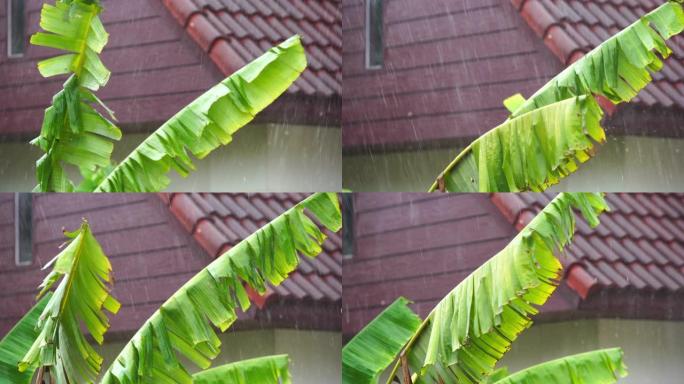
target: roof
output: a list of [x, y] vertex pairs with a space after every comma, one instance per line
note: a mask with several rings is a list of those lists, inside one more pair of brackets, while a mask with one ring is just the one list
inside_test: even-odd
[[163, 0], [165, 5], [198, 45], [204, 50], [223, 73], [228, 75], [262, 54], [265, 50], [295, 34], [301, 34], [309, 63], [308, 68], [287, 92], [298, 94], [330, 96], [339, 95], [341, 91], [342, 44], [341, 37], [341, 16], [338, 0], [271, 0], [265, 1], [231, 0]]
[[[568, 65], [619, 31], [630, 25], [640, 17], [663, 3], [659, 0], [608, 0], [600, 1], [578, 0], [511, 0], [527, 23], [564, 65]], [[684, 36], [675, 36], [669, 44], [673, 50], [673, 56], [666, 60], [662, 72], [654, 74], [654, 82], [640, 93], [635, 102], [647, 106], [684, 108]]]
[[[645, 297], [669, 296], [684, 297], [684, 194], [607, 194], [606, 198], [611, 210], [601, 216], [601, 224], [593, 230], [582, 220], [577, 220], [577, 231], [570, 246], [561, 258], [564, 268], [564, 281], [582, 300], [590, 302], [594, 297], [635, 297], [641, 295]], [[552, 199], [553, 195], [532, 193], [512, 194], [493, 194], [492, 200], [510, 222], [520, 230]], [[678, 316], [684, 315], [684, 308], [677, 308]]]
[[[216, 258], [258, 229], [306, 197], [304, 194], [223, 194], [194, 193], [162, 195], [169, 206], [171, 211], [192, 235], [198, 243], [212, 258]], [[253, 295], [258, 304], [262, 306], [273, 300], [304, 300], [334, 302], [341, 300], [342, 288], [341, 278], [342, 272], [341, 238], [337, 234], [324, 229], [327, 238], [323, 245], [323, 252], [314, 259], [300, 256], [300, 264], [295, 272], [279, 286], [271, 286], [265, 297], [260, 298]]]
[[[48, 272], [40, 268], [54, 257], [64, 239], [62, 228], [75, 229], [84, 217], [89, 220], [92, 230], [112, 263], [114, 280], [113, 295], [123, 304], [118, 314], [110, 317], [111, 323], [108, 340], [126, 337], [138, 328], [162, 303], [200, 270], [208, 265], [216, 255], [241, 239], [304, 196], [299, 194], [269, 195], [214, 195], [221, 203], [214, 206], [211, 195], [99, 194], [78, 195], [64, 194], [38, 194], [33, 196], [33, 264], [26, 266], [16, 266], [14, 259], [14, 194], [0, 194], [0, 313], [0, 335], [4, 334], [34, 303], [38, 285]], [[245, 313], [239, 312], [239, 320], [232, 329], [290, 328], [330, 330], [339, 329], [341, 264], [338, 235], [330, 234], [330, 240], [326, 241], [324, 254], [314, 261], [307, 259], [282, 287], [263, 297], [251, 291], [250, 296], [256, 304]], [[204, 214], [210, 205], [215, 213]], [[216, 224], [221, 217], [226, 226]]]

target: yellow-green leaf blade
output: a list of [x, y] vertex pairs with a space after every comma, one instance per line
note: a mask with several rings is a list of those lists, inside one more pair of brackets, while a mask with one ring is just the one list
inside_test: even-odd
[[619, 348], [600, 350], [569, 356], [540, 364], [520, 371], [494, 382], [496, 384], [614, 384], [622, 377], [627, 376], [627, 369], [623, 361], [623, 351]]
[[24, 316], [5, 336], [0, 342], [0, 384], [29, 384], [37, 366], [36, 364], [31, 365], [22, 372], [19, 371], [18, 366], [20, 360], [24, 357], [31, 347], [39, 333], [35, 329], [39, 317], [53, 294], [49, 293], [35, 305]]
[[671, 52], [664, 41], [684, 31], [684, 11], [680, 0], [667, 2], [641, 18], [594, 49], [560, 73], [532, 96], [513, 113], [512, 118], [543, 106], [574, 96], [592, 94], [604, 96], [615, 103], [628, 102], [651, 81], [650, 73], [662, 69], [662, 63], [656, 53], [667, 59]]
[[82, 0], [55, 0], [54, 5], [45, 3], [41, 9], [40, 26], [46, 32], [38, 32], [31, 36], [30, 42], [34, 45], [48, 47], [64, 51], [69, 53], [44, 60], [38, 63], [38, 69], [44, 77], [49, 77], [62, 74], [73, 73], [79, 78], [80, 85], [95, 91], [108, 82], [111, 73], [102, 63], [98, 55], [107, 43], [109, 37], [99, 18], [102, 7], [90, 1]]
[[578, 164], [587, 161], [594, 151], [595, 144], [605, 140], [605, 134], [600, 124], [602, 112], [597, 102], [591, 96], [580, 96], [551, 104], [511, 119], [479, 138], [460, 154], [455, 161], [447, 167], [431, 190], [442, 187], [449, 192], [512, 192], [528, 190], [541, 191], [558, 182], [564, 177], [577, 170]]
[[561, 251], [571, 241], [575, 228], [575, 216], [573, 209], [580, 210], [589, 224], [597, 225], [599, 215], [608, 208], [601, 195], [588, 193], [565, 193], [559, 195], [544, 208], [504, 249], [481, 266], [465, 279], [436, 306], [406, 348], [406, 353], [415, 384], [426, 383], [463, 384], [480, 383], [491, 373], [496, 363], [501, 359], [517, 336], [532, 324], [532, 316], [537, 313], [537, 307], [545, 303], [557, 286], [562, 266], [554, 253]]
[[110, 326], [109, 321], [103, 311], [103, 307], [114, 313], [119, 310], [119, 303], [110, 294], [108, 285], [112, 283], [110, 263], [91, 231], [88, 224], [85, 220], [79, 230], [69, 236], [72, 240], [44, 269], [52, 267], [52, 271], [46, 277], [41, 285], [40, 296], [54, 287], [54, 291], [41, 314], [36, 326], [40, 333], [28, 351], [22, 358], [19, 365], [21, 370], [34, 366], [46, 366], [51, 374], [62, 375], [70, 382], [93, 382], [98, 375], [102, 359], [85, 338], [81, 328], [83, 326], [98, 343], [102, 344], [104, 334]]
[[255, 116], [288, 89], [306, 67], [306, 58], [299, 36], [294, 36], [264, 54], [209, 90], [179, 112], [139, 145], [123, 162], [119, 164], [97, 188], [95, 192], [149, 192], [160, 191], [167, 187], [170, 181], [166, 174], [173, 169], [182, 176], [186, 176], [194, 168], [191, 155], [201, 159], [220, 146], [229, 144], [235, 132], [253, 120]]
[[260, 293], [264, 293], [268, 284], [278, 285], [296, 269], [302, 255], [313, 257], [322, 251], [321, 246], [326, 237], [322, 230], [337, 231], [342, 226], [338, 199], [334, 193], [317, 193], [304, 200], [270, 222], [220, 256], [178, 290], [149, 318], [123, 350], [103, 377], [103, 384], [131, 382], [149, 382], [192, 383], [192, 377], [178, 355], [185, 357], [205, 370], [220, 351], [221, 343], [213, 327], [224, 331], [236, 321], [238, 305], [245, 312], [250, 306], [246, 286]]
[[287, 355], [275, 355], [245, 360], [217, 367], [200, 372], [193, 375], [193, 384], [232, 383], [286, 384], [292, 384], [291, 377], [289, 370], [289, 359]]
[[54, 95], [52, 105], [46, 109], [40, 135], [30, 142], [46, 153], [36, 162], [36, 175], [38, 184], [35, 190], [39, 192], [69, 192], [74, 190], [74, 186], [67, 177], [65, 166], [70, 165], [78, 168], [81, 174], [85, 177], [110, 166], [110, 160], [113, 149], [113, 141], [121, 139], [121, 131], [111, 121], [100, 114], [92, 105], [100, 100], [88, 89], [81, 87], [77, 76], [73, 75], [65, 82], [63, 90]]
[[[509, 121], [484, 135], [491, 135], [512, 120], [531, 114], [542, 108], [555, 105], [571, 98], [601, 96], [616, 104], [630, 101], [652, 81], [652, 73], [659, 71], [664, 67], [661, 58], [666, 58], [672, 53], [665, 40], [684, 31], [684, 11], [681, 0], [670, 0], [604, 42], [565, 69], [528, 99], [516, 96], [506, 100], [505, 105], [512, 112]], [[527, 163], [507, 163], [498, 147], [487, 147], [482, 159], [472, 159], [473, 147], [478, 140], [466, 148], [440, 175], [435, 183], [431, 186], [430, 191], [440, 190], [458, 192], [483, 192], [533, 190], [543, 190], [576, 170], [577, 162], [568, 162], [562, 172], [555, 172], [553, 165], [563, 166], [563, 160], [554, 164], [547, 155], [546, 161], [538, 154], [529, 150], [520, 159], [528, 159]], [[512, 139], [513, 143], [529, 144], [530, 139], [544, 145], [550, 137], [535, 137], [535, 126], [527, 126], [519, 136], [507, 135], [503, 138]], [[491, 174], [498, 172], [498, 168], [509, 168], [508, 180], [504, 181], [499, 177], [491, 179]], [[525, 179], [518, 179], [526, 169], [537, 180], [546, 178], [545, 182], [533, 183]], [[578, 155], [580, 162], [587, 160], [586, 154], [580, 151], [565, 158]], [[597, 125], [589, 134], [602, 137], [602, 132]], [[572, 131], [571, 127], [558, 127], [564, 132]], [[511, 172], [510, 168], [517, 168], [518, 172]], [[556, 139], [563, 136], [554, 134]], [[477, 175], [472, 171], [477, 168]], [[491, 182], [482, 183], [483, 179]]]

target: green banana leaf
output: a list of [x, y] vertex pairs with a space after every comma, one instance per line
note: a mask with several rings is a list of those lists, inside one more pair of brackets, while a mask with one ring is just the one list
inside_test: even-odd
[[400, 352], [421, 325], [421, 319], [408, 307], [409, 301], [401, 296], [372, 321], [351, 340], [344, 347], [342, 353], [342, 384], [354, 384], [377, 383], [380, 375], [397, 357]]
[[592, 96], [578, 96], [548, 105], [511, 119], [480, 137], [465, 150], [447, 168], [430, 190], [440, 189], [448, 191], [469, 192], [487, 191], [491, 192], [532, 190], [541, 191], [558, 182], [564, 177], [577, 170], [578, 164], [587, 161], [591, 156], [596, 142], [605, 142], [605, 133], [600, 123], [603, 112]]
[[315, 222], [336, 233], [341, 227], [341, 215], [336, 193], [317, 193], [307, 198], [264, 226], [222, 255], [201, 271], [169, 298], [143, 325], [124, 348], [104, 375], [102, 384], [147, 382], [162, 383], [192, 383], [192, 377], [179, 359], [178, 353], [203, 369], [208, 368], [220, 351], [220, 340], [211, 325], [225, 331], [237, 319], [236, 306], [240, 305], [245, 312], [251, 305], [244, 284], [261, 293], [265, 292], [267, 284], [279, 285], [299, 264], [298, 252], [312, 258], [319, 255], [325, 236]]
[[45, 153], [36, 163], [36, 172], [38, 183], [34, 191], [39, 192], [72, 192], [76, 188], [67, 176], [64, 165], [68, 164], [78, 167], [85, 180], [100, 170], [110, 167], [114, 140], [120, 140], [121, 132], [111, 121], [104, 117], [91, 104], [99, 101], [92, 91], [80, 86], [77, 78], [73, 74], [64, 85], [64, 89], [54, 96], [52, 106], [46, 109], [40, 135], [30, 143], [42, 149]]
[[9, 332], [0, 342], [0, 384], [30, 384], [37, 365], [37, 363], [29, 367], [23, 372], [18, 371], [18, 363], [28, 351], [30, 347], [38, 336], [38, 332], [36, 326], [38, 319], [53, 294], [49, 291]]
[[100, 370], [102, 359], [87, 341], [81, 330], [82, 324], [97, 343], [102, 344], [104, 334], [109, 327], [109, 321], [104, 313], [103, 308], [114, 314], [118, 311], [120, 304], [110, 294], [107, 284], [111, 282], [111, 265], [91, 231], [85, 219], [76, 232], [65, 232], [65, 236], [71, 239], [66, 247], [42, 269], [53, 267], [40, 286], [41, 290], [39, 297], [45, 294], [61, 279], [36, 324], [39, 334], [19, 364], [19, 370], [23, 372], [34, 366], [44, 367], [56, 383], [93, 383]]
[[52, 105], [46, 109], [40, 135], [31, 142], [46, 153], [36, 162], [36, 173], [38, 184], [34, 190], [40, 192], [70, 192], [76, 189], [68, 177], [64, 165], [69, 164], [77, 167], [85, 180], [98, 173], [98, 169], [110, 167], [114, 140], [120, 140], [121, 132], [112, 122], [101, 114], [94, 106], [98, 105], [108, 112], [111, 119], [115, 120], [113, 114], [93, 92], [107, 83], [110, 73], [98, 56], [109, 39], [98, 16], [102, 9], [97, 2], [84, 0], [56, 0], [54, 5], [44, 4], [41, 11], [40, 26], [47, 32], [38, 32], [31, 37], [31, 44], [53, 48], [69, 52], [38, 62], [38, 68], [43, 77], [48, 77], [71, 73], [62, 90], [54, 96]]
[[225, 365], [210, 369], [194, 374], [192, 378], [194, 384], [217, 384], [221, 383], [232, 384], [250, 384], [254, 383], [263, 384], [292, 384], [291, 377], [289, 370], [289, 359], [287, 355], [276, 355], [245, 360]]
[[110, 76], [110, 72], [100, 60], [99, 55], [108, 41], [108, 35], [99, 17], [102, 7], [93, 2], [85, 0], [56, 0], [54, 5], [44, 4], [41, 11], [40, 26], [46, 32], [38, 32], [31, 37], [30, 41], [33, 45], [49, 47], [68, 52], [39, 62], [38, 68], [42, 76], [47, 77], [71, 73], [78, 77], [80, 86], [95, 91], [106, 84]]
[[[684, 30], [684, 11], [681, 0], [670, 0], [603, 43], [561, 72], [527, 100], [519, 96], [508, 99], [504, 103], [511, 112], [509, 120], [492, 131], [506, 131], [512, 122], [531, 114], [544, 107], [552, 108], [559, 103], [579, 97], [602, 96], [614, 103], [628, 102], [652, 81], [651, 73], [662, 69], [663, 63], [658, 54], [666, 59], [672, 52], [665, 41]], [[526, 179], [518, 167], [519, 161], [512, 165], [505, 162], [502, 152], [487, 152], [487, 156], [473, 157], [473, 147], [480, 145], [474, 143], [467, 147], [439, 176], [429, 191], [441, 190], [452, 192], [490, 192], [499, 191], [542, 190], [555, 183], [576, 169], [576, 164], [571, 164], [569, 169], [563, 169], [564, 160], [577, 156], [580, 162], [588, 160], [585, 151], [569, 152], [559, 161], [558, 155], [546, 159], [535, 178]], [[531, 146], [550, 149], [557, 144], [558, 133], [549, 137], [550, 132], [541, 131], [533, 124], [518, 130], [514, 138], [510, 133], [490, 132], [484, 135], [500, 138], [502, 142], [493, 149], [507, 149], [513, 161], [534, 158], [536, 154], [531, 152], [529, 147], [519, 151], [512, 146], [516, 143], [538, 143]], [[582, 114], [566, 121], [576, 128], [577, 121], [587, 117]], [[557, 128], [564, 133], [573, 132], [573, 128], [561, 125]], [[592, 108], [590, 119], [596, 115]], [[496, 176], [490, 179], [491, 172]]]
[[486, 378], [484, 382], [486, 384], [492, 384], [510, 375], [507, 367], [502, 367], [497, 369], [494, 372]]
[[118, 164], [105, 180], [96, 188], [95, 192], [148, 192], [161, 191], [167, 187], [170, 181], [166, 174], [172, 168], [182, 176], [187, 176], [194, 167], [190, 154], [201, 159], [221, 145], [227, 145], [235, 132], [248, 123], [260, 112], [284, 92], [296, 80], [306, 67], [306, 57], [299, 36], [293, 36], [264, 54], [209, 90], [179, 112], [139, 145], [122, 163]]
[[613, 348], [594, 351], [570, 356], [540, 364], [523, 370], [499, 380], [494, 384], [615, 384], [619, 378], [627, 376], [627, 370], [623, 360], [623, 351], [619, 348]]
[[515, 117], [546, 105], [575, 96], [593, 94], [602, 96], [617, 104], [630, 101], [653, 80], [650, 73], [662, 70], [663, 63], [657, 54], [667, 59], [673, 51], [666, 45], [666, 40], [684, 31], [684, 11], [681, 0], [669, 0], [634, 23], [607, 40], [561, 72], [515, 110], [510, 117]]
[[[575, 219], [573, 208], [579, 209], [590, 226], [598, 225], [598, 215], [609, 208], [600, 194], [580, 193], [562, 193], [554, 199], [500, 252], [466, 278], [436, 306], [409, 342], [404, 352], [416, 384], [425, 383], [464, 384], [479, 383], [485, 380], [519, 334], [532, 324], [531, 316], [538, 312], [537, 307], [543, 305], [557, 287], [562, 267], [554, 252], [562, 250], [572, 238], [575, 228]], [[400, 366], [397, 362], [390, 380], [394, 377]]]

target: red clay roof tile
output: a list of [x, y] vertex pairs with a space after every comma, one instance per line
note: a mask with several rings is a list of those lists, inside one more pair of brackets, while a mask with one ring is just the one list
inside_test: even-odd
[[193, 13], [199, 12], [198, 11], [197, 7], [193, 4], [192, 0], [163, 0], [164, 3], [170, 11], [174, 18], [185, 27], [187, 21]]
[[201, 247], [213, 258], [217, 257], [219, 251], [224, 244], [224, 243], [228, 243], [227, 236], [221, 233], [215, 225], [208, 220], [202, 220], [197, 224], [192, 236], [197, 240]]
[[579, 267], [575, 267], [570, 269], [567, 275], [566, 280], [568, 286], [577, 292], [582, 298], [586, 298], [589, 294], [590, 288], [596, 284], [596, 278], [588, 274], [584, 268]]
[[174, 196], [169, 199], [170, 208], [171, 212], [175, 215], [184, 227], [189, 231], [193, 231], [196, 223], [204, 216], [200, 209], [190, 197], [188, 194], [180, 194]]

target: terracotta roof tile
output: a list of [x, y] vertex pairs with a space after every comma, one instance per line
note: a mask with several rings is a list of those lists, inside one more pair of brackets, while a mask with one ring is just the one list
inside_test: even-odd
[[[658, 6], [663, 2], [627, 0], [592, 1], [586, 0], [510, 0], [523, 18], [535, 33], [542, 38], [549, 49], [567, 66], [578, 58], [577, 52], [586, 53], [617, 32], [625, 28], [646, 13]], [[684, 108], [684, 65], [684, 37], [678, 36], [672, 39], [670, 45], [674, 52], [674, 56], [666, 60], [663, 72], [654, 76], [655, 81], [645, 89], [635, 101], [642, 105]]]
[[[607, 194], [606, 199], [611, 207], [611, 212], [604, 213], [601, 218], [602, 225], [592, 230], [583, 220], [578, 220], [577, 233], [565, 257], [560, 258], [567, 269], [565, 279], [569, 286], [585, 299], [589, 296], [604, 289], [632, 290], [648, 292], [663, 292], [671, 294], [684, 292], [684, 196], [680, 194]], [[492, 200], [509, 222], [519, 228], [530, 220], [553, 196], [546, 194], [493, 194]]]
[[[218, 256], [271, 220], [304, 198], [306, 194], [210, 194], [200, 193], [186, 194], [171, 194], [168, 198], [162, 196], [164, 201], [169, 204], [170, 210], [197, 241], [200, 246], [212, 257]], [[342, 272], [341, 239], [338, 234], [325, 231], [328, 238], [323, 245], [324, 250], [315, 260], [301, 255], [301, 263], [297, 270], [280, 287], [270, 287], [269, 292], [261, 300], [266, 304], [275, 298], [335, 302], [341, 299], [341, 280]]]
[[247, 214], [233, 199], [230, 195], [226, 194], [221, 194], [219, 198], [224, 207], [232, 214], [239, 219], [241, 219], [247, 216]]
[[301, 35], [310, 65], [303, 75], [287, 92], [328, 97], [341, 94], [341, 12], [339, 8], [339, 1], [331, 0], [273, 0], [253, 2], [244, 0], [164, 0], [163, 2], [172, 14], [224, 74], [228, 75], [260, 55], [268, 48], [295, 34]]
[[189, 195], [180, 194], [169, 199], [170, 209], [172, 213], [176, 216], [181, 223], [187, 230], [192, 231], [196, 223], [204, 216], [199, 207], [195, 203]]
[[212, 257], [216, 257], [219, 251], [225, 243], [228, 243], [227, 237], [211, 222], [208, 220], [201, 220], [197, 225], [193, 232], [193, 236], [204, 250]]

